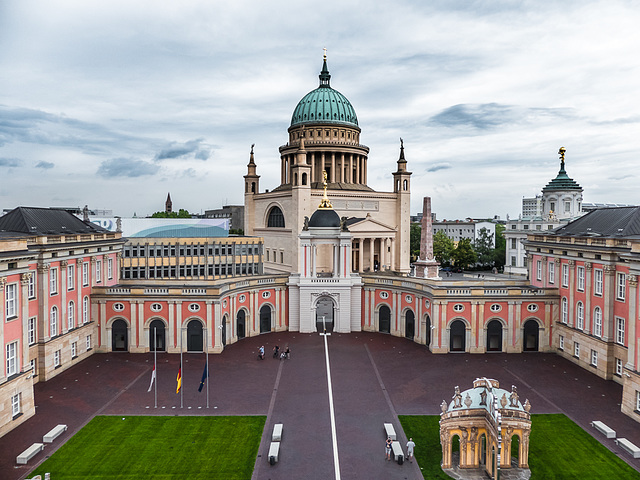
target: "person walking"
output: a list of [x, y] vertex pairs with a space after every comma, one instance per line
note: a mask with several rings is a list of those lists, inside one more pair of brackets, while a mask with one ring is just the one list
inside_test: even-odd
[[264, 346], [261, 346], [259, 349], [259, 358], [263, 360], [264, 358]]
[[413, 457], [415, 445], [415, 444], [410, 436], [408, 443], [407, 441], [407, 454], [409, 461], [413, 462]]
[[387, 460], [391, 460], [392, 441], [391, 437], [388, 437], [386, 441], [385, 448], [386, 461]]

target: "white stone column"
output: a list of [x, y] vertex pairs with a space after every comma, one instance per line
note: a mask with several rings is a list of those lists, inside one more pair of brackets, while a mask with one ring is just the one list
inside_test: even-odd
[[638, 317], [637, 311], [638, 307], [637, 300], [638, 302], [638, 277], [635, 275], [628, 275], [629, 294], [628, 335], [628, 344], [627, 363], [624, 367], [630, 370], [636, 371], [636, 364], [637, 360], [636, 355], [636, 332]]
[[369, 238], [369, 243], [370, 247], [369, 258], [370, 262], [369, 263], [370, 267], [370, 272], [374, 272], [374, 258], [375, 242], [375, 238]]

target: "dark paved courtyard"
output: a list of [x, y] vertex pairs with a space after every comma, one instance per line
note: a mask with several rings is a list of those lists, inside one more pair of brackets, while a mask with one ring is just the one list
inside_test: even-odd
[[[267, 415], [267, 420], [253, 476], [253, 480], [332, 479], [335, 475], [323, 338], [315, 334], [273, 333], [243, 340], [228, 347], [222, 355], [210, 355], [210, 408], [206, 409], [206, 393], [197, 391], [205, 361], [204, 354], [185, 354], [183, 362], [183, 409], [175, 389], [180, 355], [159, 354], [157, 375], [158, 389], [158, 408], [154, 408], [154, 392], [147, 393], [153, 362], [153, 354], [96, 354], [48, 382], [35, 385], [37, 415], [0, 439], [0, 479], [5, 480], [23, 479], [95, 415]], [[564, 413], [636, 469], [640, 471], [640, 460], [632, 458], [590, 426], [591, 420], [600, 420], [636, 444], [640, 446], [640, 425], [620, 412], [622, 386], [610, 381], [605, 381], [554, 354], [461, 354], [433, 355], [424, 347], [404, 339], [376, 333], [354, 333], [345, 335], [335, 334], [328, 338], [340, 471], [343, 479], [421, 479], [417, 462], [400, 464], [385, 461], [383, 423], [392, 421], [404, 446], [406, 440], [396, 416], [402, 414], [439, 414], [442, 400], [450, 400], [457, 384], [463, 390], [471, 387], [474, 378], [485, 376], [498, 379], [504, 389], [516, 384], [522, 401], [527, 397], [532, 405], [532, 413]], [[16, 466], [15, 457], [58, 423], [66, 423], [70, 429], [24, 466]], [[266, 459], [272, 427], [276, 422], [285, 424], [279, 463], [271, 467]], [[269, 354], [276, 343], [281, 346], [290, 344], [292, 355], [288, 361], [273, 360]], [[268, 355], [264, 361], [257, 360], [257, 348], [263, 344]]]

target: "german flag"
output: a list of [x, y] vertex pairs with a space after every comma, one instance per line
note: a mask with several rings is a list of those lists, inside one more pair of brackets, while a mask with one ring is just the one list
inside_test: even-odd
[[180, 365], [177, 376], [177, 383], [176, 394], [180, 392], [182, 380], [181, 377], [181, 365]]

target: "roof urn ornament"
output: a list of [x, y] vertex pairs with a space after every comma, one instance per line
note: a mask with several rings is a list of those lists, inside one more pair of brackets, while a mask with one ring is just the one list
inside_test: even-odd
[[472, 400], [468, 392], [467, 393], [465, 397], [464, 403], [467, 408], [469, 408], [472, 404]]

